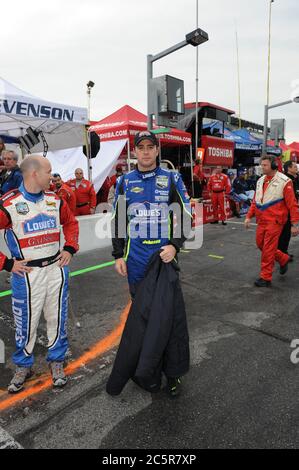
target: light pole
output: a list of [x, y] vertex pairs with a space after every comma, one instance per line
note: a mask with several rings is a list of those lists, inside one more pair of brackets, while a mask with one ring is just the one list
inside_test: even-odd
[[[268, 112], [269, 108], [270, 90], [270, 78], [271, 56], [271, 32], [272, 10], [272, 3], [274, 3], [274, 0], [269, 0], [269, 18], [268, 39], [268, 59], [267, 80], [267, 95], [265, 108], [264, 113], [264, 134], [263, 139], [262, 154], [266, 153], [267, 142], [268, 128]], [[266, 128], [265, 126], [266, 123]]]
[[196, 47], [205, 42], [209, 40], [208, 34], [204, 31], [198, 28], [185, 36], [185, 40], [159, 53], [155, 55], [147, 55], [147, 126], [150, 131], [153, 127], [153, 116], [150, 112], [151, 106], [151, 95], [150, 93], [151, 81], [153, 78], [153, 63], [158, 60], [190, 44]]
[[274, 0], [268, 0], [270, 1], [269, 8], [269, 26], [268, 45], [268, 64], [267, 83], [267, 106], [269, 106], [270, 92], [270, 79], [271, 59], [271, 31], [272, 11], [272, 3], [274, 3]]
[[262, 153], [265, 154], [266, 152], [267, 145], [268, 127], [268, 117], [269, 109], [271, 109], [287, 105], [293, 103], [299, 103], [299, 96], [297, 96], [292, 99], [282, 102], [272, 105], [265, 105], [264, 116], [264, 129], [263, 142], [263, 146]]
[[91, 90], [94, 86], [96, 84], [92, 81], [88, 81], [87, 86], [87, 92], [88, 108], [88, 120], [90, 121], [91, 102]]
[[[87, 130], [87, 127], [86, 130], [86, 135], [85, 133], [86, 141], [87, 154], [88, 162], [88, 178], [91, 183], [92, 181], [92, 175], [91, 154], [91, 149], [90, 134]], [[90, 80], [87, 84], [87, 90], [88, 110], [88, 127], [90, 123], [91, 98], [91, 90], [94, 86], [95, 84], [94, 82]]]
[[[196, 114], [195, 127], [195, 161], [197, 158], [198, 138], [199, 125], [198, 112], [198, 100], [199, 80], [199, 51], [197, 47], [196, 49], [196, 103], [195, 110]], [[196, 27], [198, 30], [198, 10], [199, 12], [198, 4], [198, 0], [196, 0]], [[193, 191], [193, 196], [194, 194], [194, 189]], [[193, 176], [193, 171], [192, 174]]]

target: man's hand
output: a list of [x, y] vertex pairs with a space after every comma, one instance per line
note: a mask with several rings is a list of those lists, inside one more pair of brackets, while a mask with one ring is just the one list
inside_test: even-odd
[[90, 208], [90, 214], [93, 214], [91, 215], [95, 214], [95, 210], [97, 209], [93, 208]]
[[291, 229], [291, 234], [294, 238], [295, 237], [299, 234], [299, 227], [292, 226]]
[[115, 264], [115, 268], [118, 274], [124, 277], [127, 276], [127, 267], [126, 262], [123, 257], [118, 259], [116, 259]]
[[164, 263], [169, 263], [175, 258], [176, 254], [176, 250], [174, 246], [172, 245], [167, 245], [161, 248], [162, 251], [160, 255], [161, 258]]
[[61, 267], [67, 266], [70, 262], [72, 258], [72, 254], [67, 251], [63, 250], [60, 254], [56, 259], [56, 262], [58, 259], [58, 266]]
[[245, 228], [248, 229], [250, 228], [250, 224], [251, 220], [247, 218], [246, 218], [244, 222]]
[[20, 261], [15, 260], [11, 272], [21, 276], [25, 275], [23, 274], [25, 273], [29, 273], [31, 272], [33, 268], [31, 267], [27, 267], [26, 265], [30, 260], [31, 259], [26, 259], [24, 260], [18, 260]]

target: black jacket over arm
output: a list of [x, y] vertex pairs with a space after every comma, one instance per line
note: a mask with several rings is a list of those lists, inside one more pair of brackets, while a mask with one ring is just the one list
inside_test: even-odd
[[163, 263], [158, 251], [151, 258], [145, 277], [138, 286], [136, 293], [124, 330], [111, 375], [107, 384], [107, 392], [111, 394], [116, 395], [120, 393], [130, 378], [146, 379], [147, 383], [156, 385], [161, 379], [162, 370], [167, 377], [179, 377], [187, 373], [189, 366], [189, 339], [184, 301], [178, 275], [179, 269], [175, 261], [169, 264]]

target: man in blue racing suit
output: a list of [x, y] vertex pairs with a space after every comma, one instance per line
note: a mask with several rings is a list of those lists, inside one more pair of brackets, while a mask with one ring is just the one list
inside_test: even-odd
[[115, 266], [117, 273], [123, 276], [127, 276], [132, 297], [134, 297], [138, 283], [143, 279], [150, 259], [155, 252], [160, 251], [160, 257], [164, 263], [171, 263], [174, 259], [190, 233], [192, 217], [189, 196], [179, 173], [163, 169], [157, 165], [158, 149], [158, 142], [155, 135], [148, 131], [138, 132], [135, 138], [135, 152], [138, 163], [136, 169], [120, 177], [117, 182], [114, 204], [112, 234], [113, 254], [116, 261]]

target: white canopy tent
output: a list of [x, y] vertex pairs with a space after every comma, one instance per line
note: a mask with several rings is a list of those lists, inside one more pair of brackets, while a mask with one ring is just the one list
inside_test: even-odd
[[[49, 102], [38, 98], [16, 87], [0, 77], [0, 134], [2, 134], [17, 138], [25, 134], [28, 127], [42, 131], [44, 135], [50, 150], [53, 151], [83, 145], [84, 139], [85, 126], [88, 122], [87, 109]], [[39, 144], [32, 148], [32, 152], [39, 152], [43, 150], [43, 145]]]
[[[91, 159], [92, 169], [92, 177], [95, 190], [97, 193], [107, 176], [110, 174], [114, 165], [118, 159], [124, 147], [127, 143], [126, 139], [122, 140], [103, 142], [100, 150], [96, 158]], [[77, 147], [53, 152], [48, 152], [47, 158], [50, 160], [53, 173], [59, 173], [64, 181], [74, 178], [74, 173], [76, 168], [82, 168], [86, 179], [88, 175], [88, 161], [86, 157], [83, 153], [81, 147]]]

